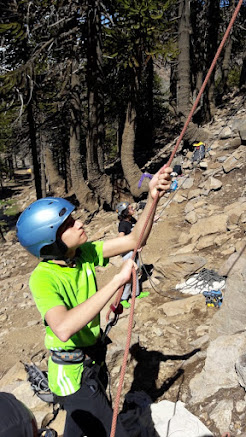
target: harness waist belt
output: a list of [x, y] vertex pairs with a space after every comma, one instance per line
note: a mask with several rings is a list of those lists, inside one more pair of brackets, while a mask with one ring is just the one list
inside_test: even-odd
[[83, 349], [75, 349], [71, 351], [55, 351], [51, 350], [51, 358], [54, 363], [59, 364], [73, 364], [77, 363], [78, 364], [83, 362], [88, 356], [84, 353]]
[[71, 364], [76, 364], [84, 363], [85, 366], [90, 366], [94, 363], [102, 363], [105, 359], [106, 350], [104, 344], [100, 338], [95, 344], [91, 346], [87, 346], [68, 351], [63, 350], [59, 351], [51, 350], [51, 358], [54, 363], [66, 365]]

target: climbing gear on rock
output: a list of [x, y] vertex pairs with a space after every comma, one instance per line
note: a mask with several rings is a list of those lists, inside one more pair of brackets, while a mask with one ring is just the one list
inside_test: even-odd
[[219, 290], [212, 290], [210, 291], [204, 291], [203, 294], [206, 300], [206, 305], [209, 307], [218, 307], [218, 309], [221, 305], [223, 300], [223, 296], [221, 291]]
[[219, 290], [223, 289], [225, 286], [225, 277], [221, 276], [213, 270], [203, 268], [200, 272], [195, 274], [184, 282], [180, 284], [177, 284], [175, 288], [181, 292], [187, 294], [191, 294], [195, 295], [196, 294], [203, 293], [204, 291]]

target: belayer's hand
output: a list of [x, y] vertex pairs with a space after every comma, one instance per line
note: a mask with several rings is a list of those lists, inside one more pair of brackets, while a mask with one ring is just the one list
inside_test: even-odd
[[149, 184], [149, 190], [150, 194], [153, 199], [155, 198], [157, 191], [160, 199], [169, 188], [170, 190], [172, 179], [170, 175], [173, 171], [171, 167], [167, 167], [163, 169], [161, 169], [154, 175]]
[[126, 261], [125, 261], [120, 271], [117, 276], [120, 278], [121, 286], [127, 284], [125, 283], [130, 282], [132, 274], [132, 268], [134, 268], [137, 272], [138, 267], [136, 263], [133, 260], [129, 259]]

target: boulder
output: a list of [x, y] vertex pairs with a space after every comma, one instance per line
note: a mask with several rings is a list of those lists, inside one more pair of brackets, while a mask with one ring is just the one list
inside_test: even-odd
[[205, 299], [203, 295], [195, 295], [197, 296], [193, 296], [175, 301], [168, 302], [162, 305], [161, 307], [165, 315], [169, 317], [175, 316], [181, 314], [181, 315], [189, 313], [195, 310], [201, 311], [201, 312], [205, 313], [207, 312], [207, 308], [205, 303]]
[[190, 382], [191, 400], [192, 404], [200, 403], [216, 393], [221, 389], [228, 389], [238, 387], [238, 380], [235, 368], [235, 364], [238, 359], [244, 352], [246, 348], [246, 332], [242, 332], [234, 335], [222, 335], [211, 342], [207, 350], [207, 355], [204, 367], [201, 372], [197, 374]]
[[217, 338], [219, 335], [230, 334], [245, 330], [245, 324], [246, 304], [245, 295], [246, 273], [246, 256], [237, 252], [232, 254], [224, 265], [220, 268], [218, 273], [223, 276], [228, 276], [222, 305], [219, 312], [214, 316], [211, 323], [210, 334], [211, 339]]
[[157, 262], [155, 266], [155, 270], [162, 276], [167, 279], [174, 279], [179, 281], [191, 275], [203, 267], [207, 262], [205, 258], [193, 255], [174, 255], [176, 256], [171, 256], [161, 261]]
[[[173, 436], [177, 435], [177, 437], [208, 437], [213, 435], [209, 430], [197, 417], [192, 414], [185, 408], [185, 404], [181, 401], [173, 402], [166, 400], [164, 400], [155, 404], [151, 404], [151, 415], [155, 428], [158, 433], [159, 437]], [[144, 420], [144, 417], [141, 419]]]
[[214, 234], [225, 233], [227, 230], [227, 226], [228, 216], [225, 214], [221, 214], [217, 215], [214, 215], [210, 217], [201, 219], [191, 227], [189, 235], [193, 242], [198, 240], [201, 237], [208, 235]]

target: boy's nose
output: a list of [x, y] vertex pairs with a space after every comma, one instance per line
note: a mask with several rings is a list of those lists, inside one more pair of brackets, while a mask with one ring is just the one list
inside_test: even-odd
[[75, 224], [78, 229], [82, 227], [83, 227], [83, 223], [79, 220], [77, 220], [76, 219]]

